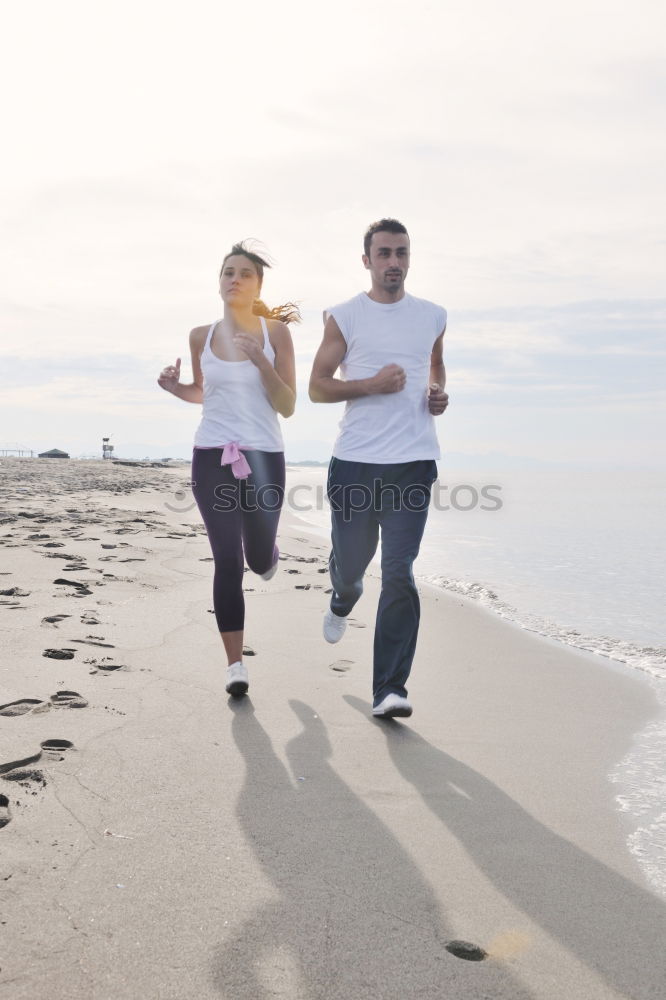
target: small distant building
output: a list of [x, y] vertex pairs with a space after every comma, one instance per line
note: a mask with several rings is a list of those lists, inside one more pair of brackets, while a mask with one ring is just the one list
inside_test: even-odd
[[103, 459], [109, 459], [113, 458], [114, 446], [110, 444], [110, 438], [105, 436], [102, 440], [103, 454]]
[[0, 448], [0, 456], [6, 456], [4, 457], [14, 456], [23, 457], [28, 456], [32, 458], [35, 454], [33, 450], [22, 448]]
[[69, 459], [70, 455], [62, 450], [56, 449], [52, 449], [46, 452], [38, 454], [38, 457], [43, 458], [54, 458]]

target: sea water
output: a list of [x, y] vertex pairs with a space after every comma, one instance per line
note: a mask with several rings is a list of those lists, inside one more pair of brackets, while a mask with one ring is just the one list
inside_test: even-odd
[[[663, 512], [666, 476], [661, 470], [537, 465], [522, 468], [454, 469], [445, 460], [439, 463], [439, 479], [433, 490], [430, 512], [415, 572], [420, 580], [475, 600], [516, 625], [642, 672], [649, 680], [663, 708], [662, 717], [636, 736], [633, 750], [610, 777], [618, 786], [617, 805], [639, 824], [628, 842], [653, 887], [666, 895], [666, 625], [663, 612], [666, 535]], [[330, 513], [325, 497], [325, 468], [291, 467], [288, 476], [288, 507], [321, 535], [329, 535]]]

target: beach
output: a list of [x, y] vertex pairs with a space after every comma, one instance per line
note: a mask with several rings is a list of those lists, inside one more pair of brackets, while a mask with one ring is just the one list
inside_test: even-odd
[[409, 687], [415, 715], [401, 723], [370, 718], [373, 624], [380, 580], [374, 565], [342, 642], [325, 644], [320, 623], [328, 602], [327, 543], [287, 512], [280, 525], [281, 569], [270, 583], [246, 573], [248, 698], [231, 700], [224, 691], [224, 660], [212, 610], [212, 562], [203, 525], [187, 491], [189, 467], [137, 468], [104, 462], [2, 458], [0, 465], [0, 865], [1, 908], [0, 995], [17, 1000], [214, 1000], [343, 1000], [451, 997], [457, 1000], [646, 1000], [662, 996], [666, 973], [666, 906], [626, 847], [630, 820], [618, 808], [609, 775], [632, 750], [634, 738], [663, 713], [653, 689], [640, 674], [521, 629], [459, 595], [423, 585], [419, 643]]

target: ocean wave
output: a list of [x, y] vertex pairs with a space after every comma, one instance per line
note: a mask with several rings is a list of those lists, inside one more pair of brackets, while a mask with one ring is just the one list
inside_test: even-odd
[[585, 635], [574, 629], [559, 625], [537, 615], [521, 612], [505, 602], [491, 589], [477, 583], [459, 580], [438, 575], [420, 577], [424, 582], [477, 601], [501, 617], [526, 630], [534, 632], [584, 651], [619, 662], [640, 670], [661, 681], [666, 680], [666, 648], [645, 646], [607, 636], [594, 637]]
[[634, 829], [627, 839], [627, 846], [651, 887], [661, 895], [666, 896], [666, 697], [666, 650], [662, 647], [646, 647], [605, 636], [595, 637], [586, 636], [573, 629], [563, 627], [535, 615], [522, 613], [501, 600], [494, 591], [479, 584], [438, 576], [421, 577], [424, 582], [477, 601], [501, 617], [524, 629], [557, 640], [575, 648], [619, 662], [646, 673], [662, 710], [661, 718], [651, 722], [644, 731], [635, 736], [632, 749], [609, 776], [609, 780], [621, 788], [615, 798], [619, 810], [632, 818]]
[[[650, 883], [661, 895], [666, 896], [666, 773], [665, 769], [666, 753], [666, 711], [661, 718], [650, 723], [646, 729], [635, 737], [634, 746], [610, 776], [610, 780], [621, 788], [615, 799], [620, 811], [629, 815], [638, 825], [627, 841], [628, 847]], [[663, 684], [652, 681], [659, 703], [666, 710], [666, 690]]]

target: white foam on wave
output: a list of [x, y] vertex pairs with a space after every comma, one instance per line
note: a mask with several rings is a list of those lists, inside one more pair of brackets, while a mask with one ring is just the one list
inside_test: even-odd
[[661, 718], [653, 722], [635, 738], [634, 746], [610, 776], [610, 780], [622, 789], [615, 797], [620, 810], [640, 823], [628, 838], [627, 845], [653, 888], [666, 897], [666, 691], [662, 682], [653, 680], [652, 685], [664, 712]]
[[656, 892], [666, 896], [666, 684], [666, 649], [659, 647], [645, 647], [608, 637], [587, 637], [573, 629], [562, 627], [532, 614], [522, 614], [501, 600], [495, 592], [479, 584], [437, 576], [422, 578], [426, 582], [475, 600], [520, 627], [560, 641], [579, 649], [623, 663], [648, 674], [662, 711], [661, 717], [648, 725], [646, 729], [635, 737], [632, 749], [608, 778], [622, 789], [615, 797], [619, 809], [638, 824], [627, 840], [628, 849], [635, 858], [648, 882]]

